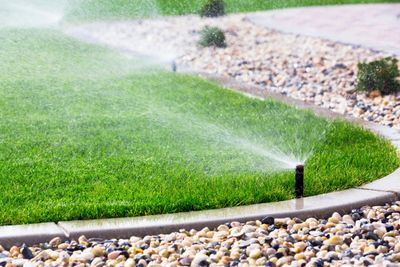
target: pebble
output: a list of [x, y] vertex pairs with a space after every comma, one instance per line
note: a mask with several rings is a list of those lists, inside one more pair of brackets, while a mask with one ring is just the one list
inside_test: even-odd
[[53, 238], [51, 241], [50, 239], [49, 245], [52, 247], [58, 247], [62, 242], [62, 241], [60, 237], [57, 237]]
[[[0, 266], [12, 267], [55, 266], [125, 267], [168, 266], [186, 266], [325, 266], [329, 265], [338, 266], [393, 266], [400, 265], [400, 201], [383, 206], [363, 207], [342, 216], [338, 213], [333, 213], [328, 219], [308, 218], [304, 221], [297, 218], [265, 218], [260, 221], [252, 221], [245, 223], [234, 222], [221, 225], [214, 229], [204, 228], [200, 230], [182, 230], [170, 234], [107, 240], [99, 239], [88, 239], [82, 235], [78, 240], [63, 241], [55, 237], [46, 244], [34, 246], [13, 246], [7, 250], [0, 246]], [[233, 235], [239, 231], [242, 235]]]

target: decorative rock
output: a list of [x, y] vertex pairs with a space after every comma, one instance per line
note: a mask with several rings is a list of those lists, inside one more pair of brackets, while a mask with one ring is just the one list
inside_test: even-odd
[[339, 245], [343, 244], [343, 237], [337, 236], [332, 236], [332, 237], [324, 242], [324, 244], [329, 245]]
[[21, 253], [24, 259], [28, 259], [29, 260], [33, 258], [33, 255], [31, 250], [25, 245], [24, 244], [21, 248]]
[[267, 217], [263, 218], [261, 222], [264, 224], [273, 225], [275, 223], [275, 219], [272, 217]]
[[105, 251], [104, 247], [100, 246], [95, 246], [91, 251], [91, 252], [94, 256], [95, 257], [100, 257], [104, 255], [105, 253]]
[[135, 263], [134, 259], [130, 258], [129, 259], [128, 258], [124, 264], [124, 267], [134, 267], [136, 266]]
[[53, 238], [51, 241], [50, 239], [49, 245], [52, 247], [58, 247], [62, 242], [62, 241], [60, 237], [57, 237]]
[[209, 258], [205, 255], [201, 253], [198, 253], [194, 258], [191, 264], [191, 267], [201, 267], [208, 266], [210, 265]]
[[78, 240], [79, 244], [86, 245], [88, 244], [88, 242], [87, 238], [83, 235], [79, 237]]
[[[53, 245], [45, 246], [21, 247], [13, 246], [9, 251], [3, 250], [0, 254], [0, 266], [22, 267], [27, 266], [80, 266], [101, 267], [190, 266], [320, 266], [328, 265], [343, 266], [362, 266], [366, 265], [379, 266], [393, 266], [400, 263], [400, 201], [390, 205], [361, 208], [339, 218], [340, 214], [332, 214], [330, 221], [321, 219], [309, 218], [304, 221], [296, 218], [275, 218], [273, 225], [266, 224], [261, 221], [252, 221], [245, 224], [235, 223], [221, 225], [215, 229], [204, 228], [200, 231], [192, 230], [184, 230], [166, 235], [147, 236], [142, 238], [137, 237], [126, 240], [81, 239], [82, 244], [72, 240], [64, 243], [54, 241]], [[25, 258], [27, 249], [36, 257], [29, 259]], [[240, 237], [233, 237], [232, 233], [243, 232]], [[353, 219], [358, 216], [357, 220]]]
[[118, 251], [112, 251], [112, 252], [108, 254], [107, 258], [110, 260], [114, 260], [117, 259], [117, 258], [120, 254], [122, 252]]
[[262, 256], [261, 250], [256, 248], [257, 249], [252, 249], [249, 254], [249, 257], [253, 259], [257, 259]]

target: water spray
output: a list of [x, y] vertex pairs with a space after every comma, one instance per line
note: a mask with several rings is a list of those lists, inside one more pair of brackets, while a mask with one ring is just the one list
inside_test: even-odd
[[303, 197], [304, 185], [304, 165], [302, 164], [296, 166], [295, 183], [295, 194], [296, 198], [301, 198]]

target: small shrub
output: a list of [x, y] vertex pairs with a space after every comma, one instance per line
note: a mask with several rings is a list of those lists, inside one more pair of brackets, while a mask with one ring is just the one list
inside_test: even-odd
[[396, 58], [389, 57], [382, 59], [378, 60], [367, 63], [358, 63], [357, 85], [357, 89], [363, 91], [371, 92], [377, 90], [382, 94], [388, 94], [395, 93], [400, 91], [400, 82], [396, 79], [400, 76], [399, 70], [397, 64], [398, 60]]
[[222, 48], [227, 46], [225, 41], [226, 40], [224, 32], [220, 29], [216, 27], [210, 27], [206, 26], [201, 32], [201, 36], [200, 39], [199, 44], [204, 47], [208, 47], [213, 46]]
[[225, 14], [224, 1], [222, 0], [208, 0], [206, 4], [204, 5], [200, 11], [200, 16], [205, 17], [215, 17], [222, 16]]

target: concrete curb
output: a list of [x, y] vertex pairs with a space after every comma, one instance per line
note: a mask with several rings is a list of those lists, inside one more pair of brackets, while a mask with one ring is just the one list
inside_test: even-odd
[[69, 238], [77, 239], [82, 233], [88, 237], [118, 238], [127, 237], [134, 235], [139, 236], [169, 233], [183, 228], [188, 229], [199, 229], [205, 227], [214, 227], [227, 222], [236, 221], [243, 222], [255, 220], [260, 220], [266, 216], [270, 216], [279, 218], [286, 217], [295, 217], [304, 218], [318, 216], [328, 216], [335, 211], [343, 213], [372, 202], [377, 205], [397, 200], [397, 195], [393, 193], [383, 192], [372, 190], [366, 194], [365, 190], [359, 189], [351, 189], [343, 191], [336, 192], [300, 199], [296, 199], [285, 201], [211, 210], [190, 212], [162, 215], [148, 216], [132, 218], [125, 218], [98, 220], [62, 222], [58, 224], [65, 230]]
[[66, 233], [55, 223], [43, 223], [39, 224], [21, 225], [8, 226], [4, 226], [0, 227], [0, 244], [6, 247], [11, 247], [12, 245], [31, 244], [36, 244], [50, 241], [53, 237], [60, 237], [66, 239], [67, 237]]
[[[367, 205], [377, 205], [400, 200], [400, 168], [391, 174], [383, 178], [357, 188], [299, 199], [277, 202], [210, 210], [160, 215], [126, 218], [89, 220], [27, 225], [6, 226], [0, 227], [0, 244], [7, 247], [24, 243], [30, 245], [48, 241], [52, 238], [58, 236], [64, 239], [75, 239], [82, 235], [89, 237], [108, 238], [127, 238], [133, 235], [143, 235], [167, 233], [184, 228], [193, 228], [198, 229], [206, 226], [213, 227], [231, 221], [246, 221], [260, 219], [266, 216], [281, 217], [327, 217], [335, 211], [342, 213], [348, 212], [352, 209]], [[245, 86], [233, 80], [209, 75], [202, 74], [207, 78], [218, 82], [227, 87], [248, 95], [255, 96], [263, 99], [270, 98], [290, 104], [303, 109], [310, 109], [319, 115], [331, 118], [344, 118], [342, 115], [334, 113], [328, 110], [297, 100], [280, 95], [262, 91], [256, 87]], [[386, 138], [400, 149], [400, 133], [391, 128], [348, 117], [344, 117], [347, 119], [368, 129]]]

